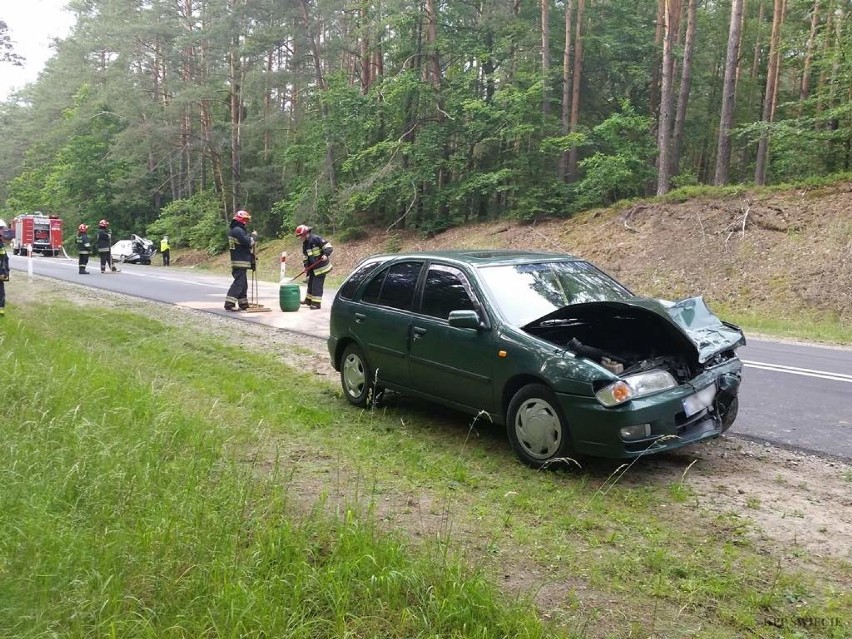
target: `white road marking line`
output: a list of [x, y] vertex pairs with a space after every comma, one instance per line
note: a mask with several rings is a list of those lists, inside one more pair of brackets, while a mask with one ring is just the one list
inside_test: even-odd
[[818, 378], [849, 383], [852, 383], [852, 375], [794, 367], [747, 360], [742, 360], [744, 365], [747, 367], [770, 371]]

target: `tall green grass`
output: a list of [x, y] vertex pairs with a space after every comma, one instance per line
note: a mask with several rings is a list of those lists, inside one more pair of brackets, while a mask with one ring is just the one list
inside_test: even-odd
[[[8, 381], [0, 415], [4, 435], [0, 442], [0, 636], [233, 637], [621, 637], [644, 636], [739, 637], [748, 634], [799, 637], [795, 619], [814, 617], [834, 624], [808, 630], [815, 636], [845, 637], [852, 608], [850, 563], [839, 558], [808, 558], [814, 567], [760, 547], [749, 519], [737, 513], [711, 514], [696, 506], [686, 478], [671, 484], [639, 479], [608, 461], [586, 463], [583, 471], [534, 472], [515, 462], [500, 429], [406, 399], [369, 412], [347, 406], [336, 386], [287, 367], [276, 352], [242, 347], [238, 322], [226, 339], [135, 314], [54, 303], [14, 308], [0, 336], [0, 365]], [[772, 619], [794, 620], [791, 626], [777, 631]]]
[[282, 431], [308, 432], [328, 409], [301, 404], [295, 391], [303, 385], [298, 372], [290, 371], [267, 356], [169, 328], [135, 315], [54, 306], [29, 310], [23, 320], [5, 325], [0, 342], [0, 366], [5, 372], [0, 469], [0, 632], [2, 637], [509, 637], [544, 637], [552, 634], [527, 604], [506, 602], [482, 575], [439, 552], [410, 548], [403, 538], [379, 532], [370, 516], [353, 505], [334, 516], [319, 508], [307, 511], [294, 507], [288, 475], [274, 457], [261, 463], [246, 454], [265, 433], [258, 414], [285, 424]]

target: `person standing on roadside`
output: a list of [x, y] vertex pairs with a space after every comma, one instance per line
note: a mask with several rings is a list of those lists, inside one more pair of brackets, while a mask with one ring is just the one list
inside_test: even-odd
[[168, 235], [163, 237], [160, 243], [160, 249], [162, 256], [163, 266], [170, 266], [170, 248]]
[[225, 311], [232, 311], [245, 310], [249, 308], [247, 270], [256, 268], [252, 249], [253, 245], [253, 239], [246, 230], [246, 225], [252, 220], [249, 211], [239, 210], [234, 216], [230, 224], [228, 234], [228, 240], [233, 281], [227, 292], [224, 307]]
[[305, 299], [301, 303], [308, 306], [312, 310], [317, 310], [321, 308], [325, 276], [333, 268], [330, 259], [333, 249], [332, 245], [320, 236], [313, 233], [311, 227], [303, 224], [296, 227], [295, 234], [303, 241], [302, 250], [305, 257], [303, 262], [308, 279], [307, 291]]
[[107, 265], [112, 273], [117, 271], [112, 262], [111, 249], [112, 242], [111, 239], [111, 233], [109, 230], [109, 222], [105, 219], [101, 219], [98, 224], [99, 228], [97, 236], [96, 244], [100, 260], [100, 272], [105, 274]]
[[78, 233], [76, 241], [78, 252], [78, 262], [79, 274], [89, 274], [87, 267], [88, 262], [91, 251], [91, 243], [87, 233], [89, 225], [83, 224], [78, 225]]
[[9, 264], [9, 260], [5, 245], [5, 242], [7, 238], [8, 228], [5, 221], [0, 218], [0, 317], [5, 316], [5, 303], [6, 299], [5, 290], [5, 282], [9, 280], [10, 269]]

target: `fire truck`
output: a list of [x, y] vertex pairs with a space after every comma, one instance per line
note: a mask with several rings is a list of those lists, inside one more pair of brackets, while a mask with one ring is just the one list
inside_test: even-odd
[[14, 236], [11, 241], [12, 250], [14, 255], [27, 255], [28, 247], [32, 247], [32, 252], [47, 256], [58, 256], [62, 251], [62, 220], [57, 216], [44, 214], [40, 212], [18, 215], [13, 220]]

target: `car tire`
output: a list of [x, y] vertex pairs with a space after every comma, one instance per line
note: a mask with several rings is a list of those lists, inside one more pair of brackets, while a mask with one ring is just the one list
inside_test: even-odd
[[733, 424], [738, 414], [738, 397], [734, 397], [727, 407], [721, 415], [722, 426], [721, 433], [725, 433]]
[[373, 372], [370, 368], [361, 348], [356, 344], [352, 343], [346, 347], [341, 358], [340, 371], [341, 386], [346, 400], [356, 406], [365, 407], [375, 394]]
[[571, 458], [572, 453], [571, 438], [567, 423], [554, 393], [547, 387], [541, 384], [531, 384], [521, 388], [513, 397], [509, 405], [507, 416], [507, 433], [509, 441], [516, 455], [526, 464], [534, 468], [545, 468], [557, 465], [561, 461]]

